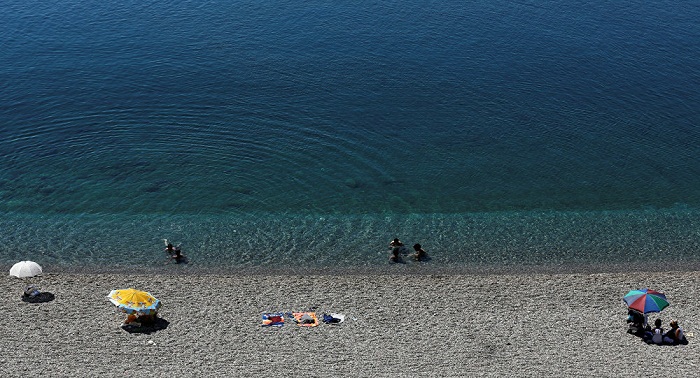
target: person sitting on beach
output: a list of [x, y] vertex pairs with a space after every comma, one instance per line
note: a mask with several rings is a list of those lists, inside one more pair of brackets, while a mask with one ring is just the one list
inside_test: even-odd
[[663, 339], [664, 331], [662, 327], [661, 328], [662, 323], [662, 319], [656, 319], [654, 329], [645, 333], [645, 337], [644, 338], [647, 343], [653, 343], [659, 345], [663, 344]]
[[425, 251], [422, 248], [421, 244], [416, 243], [413, 247], [415, 252], [414, 257], [414, 258], [416, 261], [420, 261], [426, 257], [427, 255]]
[[683, 344], [687, 344], [687, 338], [686, 340], [683, 330], [679, 326], [677, 321], [674, 320], [670, 322], [671, 329], [664, 334], [663, 341], [666, 344], [674, 345]]
[[157, 313], [155, 313], [150, 315], [148, 314], [140, 315], [139, 318], [140, 323], [145, 326], [150, 326], [154, 324], [157, 317]]
[[138, 315], [134, 314], [129, 314], [122, 324], [122, 326], [127, 326], [131, 325], [140, 326], [140, 323], [136, 321], [140, 319], [139, 318]]
[[628, 333], [631, 333], [640, 336], [644, 334], [646, 324], [646, 320], [645, 316], [641, 313], [632, 309], [628, 309], [628, 315], [627, 322], [629, 325]]

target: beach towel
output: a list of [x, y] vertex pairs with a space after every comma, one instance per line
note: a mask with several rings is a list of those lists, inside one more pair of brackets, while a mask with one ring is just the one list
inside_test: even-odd
[[262, 316], [262, 326], [273, 326], [280, 327], [284, 325], [284, 314], [282, 313], [264, 313]]
[[329, 324], [338, 324], [343, 322], [345, 317], [343, 314], [332, 313], [330, 314], [323, 314], [323, 322]]
[[318, 319], [315, 312], [294, 312], [293, 315], [295, 320], [299, 326], [310, 327], [314, 327], [319, 324]]

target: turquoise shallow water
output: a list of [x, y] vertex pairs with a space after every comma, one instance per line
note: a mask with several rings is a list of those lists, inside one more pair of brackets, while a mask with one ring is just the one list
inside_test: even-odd
[[22, 215], [6, 216], [0, 223], [4, 230], [13, 230], [3, 240], [3, 258], [7, 261], [30, 259], [58, 268], [111, 266], [118, 267], [157, 267], [166, 262], [161, 236], [177, 244], [181, 242], [190, 262], [183, 270], [234, 268], [333, 268], [364, 269], [386, 264], [388, 242], [395, 235], [406, 235], [405, 244], [422, 243], [432, 259], [420, 265], [404, 257], [405, 269], [458, 269], [500, 268], [511, 270], [542, 266], [566, 269], [589, 265], [646, 266], [656, 269], [697, 265], [697, 252], [700, 247], [700, 236], [697, 210], [673, 209], [668, 210], [581, 212], [503, 212], [495, 213], [314, 216], [308, 215], [252, 214], [238, 217], [201, 215], [54, 215], [50, 216]]
[[179, 1], [157, 2], [2, 2], [0, 45], [0, 223], [0, 261], [7, 263], [28, 258], [59, 266], [161, 264], [162, 237], [182, 244], [194, 267], [370, 266], [386, 262], [386, 242], [395, 237], [425, 245], [436, 267], [629, 263], [668, 260], [681, 263], [698, 259], [697, 213], [700, 203], [699, 110], [700, 90], [700, 6], [691, 1], [626, 4], [604, 1], [593, 4], [561, 0], [542, 5], [538, 2], [354, 2], [238, 1], [222, 3]]

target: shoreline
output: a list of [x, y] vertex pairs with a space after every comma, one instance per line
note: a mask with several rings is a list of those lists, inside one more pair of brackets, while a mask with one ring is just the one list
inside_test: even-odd
[[[310, 275], [284, 274], [184, 274], [48, 273], [31, 281], [56, 297], [48, 303], [28, 304], [19, 300], [22, 287], [28, 281], [6, 276], [1, 279], [3, 289], [0, 293], [0, 310], [6, 319], [0, 325], [4, 345], [0, 346], [0, 372], [7, 376], [46, 374], [56, 376], [121, 376], [147, 372], [154, 376], [207, 376], [279, 374], [304, 374], [314, 376], [512, 376], [516, 370], [519, 376], [608, 376], [638, 375], [658, 368], [671, 375], [690, 376], [697, 372], [700, 350], [694, 335], [686, 346], [660, 347], [647, 344], [626, 332], [626, 308], [621, 297], [629, 290], [648, 286], [665, 292], [671, 305], [660, 314], [666, 325], [673, 317], [689, 335], [700, 331], [700, 306], [698, 302], [700, 271], [551, 274], [394, 274], [388, 270], [383, 274]], [[168, 327], [151, 333], [127, 333], [118, 326], [124, 318], [105, 297], [112, 289], [128, 287], [149, 291], [163, 302], [160, 315]], [[265, 312], [313, 310], [322, 313], [345, 313], [347, 321], [337, 326], [323, 324], [311, 329], [288, 324], [278, 329], [261, 327], [261, 314]], [[115, 366], [115, 358], [130, 363]], [[628, 363], [631, 355], [643, 362]]]
[[[328, 267], [281, 266], [201, 266], [194, 263], [182, 264], [169, 263], [161, 265], [70, 265], [44, 264], [37, 260], [45, 272], [59, 274], [143, 274], [197, 276], [208, 275], [241, 276], [328, 275], [334, 276], [381, 275], [412, 275], [421, 276], [444, 275], [472, 275], [476, 276], [495, 275], [577, 274], [636, 273], [645, 273], [659, 271], [650, 268], [661, 265], [664, 272], [691, 272], [700, 271], [700, 261], [672, 262], [618, 263], [592, 263], [533, 265], [528, 264], [495, 266], [491, 265], [451, 266], [439, 265], [428, 262], [389, 263], [384, 262], [369, 266]], [[13, 264], [0, 264], [0, 269], [9, 270]]]
[[[190, 266], [216, 271], [222, 263], [234, 270], [260, 270], [309, 265], [320, 267], [352, 267], [361, 271], [377, 267], [381, 270], [387, 267], [389, 241], [398, 236], [407, 246], [420, 242], [433, 260], [425, 266], [468, 272], [537, 270], [540, 265], [557, 271], [605, 270], [604, 265], [634, 265], [644, 262], [666, 265], [667, 259], [676, 265], [688, 262], [700, 266], [700, 237], [692, 226], [700, 213], [700, 209], [676, 209], [581, 212], [525, 212], [474, 214], [379, 214], [357, 215], [272, 214], [268, 217], [252, 215], [236, 216], [147, 214], [139, 215], [117, 214], [3, 214], [0, 227], [7, 232], [0, 246], [5, 253], [0, 262], [10, 264], [24, 259], [59, 268], [72, 265], [86, 265], [98, 270], [100, 265], [116, 267], [124, 264], [130, 272], [135, 266], [160, 267], [164, 264], [163, 237], [178, 244], [183, 241], [183, 252], [191, 261]], [[578, 265], [602, 265], [591, 269], [575, 267]]]

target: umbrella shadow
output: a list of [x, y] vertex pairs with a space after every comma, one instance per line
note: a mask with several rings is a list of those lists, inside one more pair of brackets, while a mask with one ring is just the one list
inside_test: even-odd
[[34, 296], [24, 295], [21, 298], [23, 302], [30, 303], [46, 303], [54, 300], [55, 299], [55, 295], [53, 293], [49, 292], [42, 292]]
[[131, 324], [127, 325], [123, 325], [121, 328], [129, 333], [150, 334], [162, 330], [167, 329], [170, 323], [166, 320], [161, 318], [156, 318], [152, 324], [144, 325], [146, 324], [139, 325], [135, 325]]

